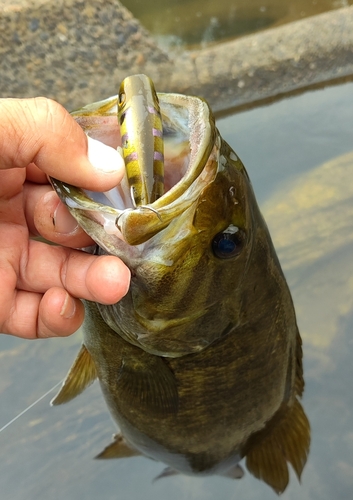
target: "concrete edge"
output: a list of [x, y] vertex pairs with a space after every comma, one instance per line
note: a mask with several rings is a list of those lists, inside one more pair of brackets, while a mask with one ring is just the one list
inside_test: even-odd
[[175, 91], [202, 96], [208, 100], [215, 112], [244, 105], [307, 88], [322, 83], [353, 75], [353, 6], [319, 15], [208, 48], [183, 54], [174, 60], [174, 65], [179, 71], [170, 73], [166, 80], [165, 75], [155, 84], [169, 91]]

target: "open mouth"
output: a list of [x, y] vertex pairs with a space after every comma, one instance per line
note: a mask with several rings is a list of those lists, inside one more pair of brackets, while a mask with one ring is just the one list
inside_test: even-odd
[[[214, 120], [207, 103], [200, 99], [176, 94], [158, 94], [163, 127], [164, 155], [164, 194], [152, 203], [136, 207], [126, 175], [119, 186], [107, 192], [101, 193], [88, 191], [64, 183], [55, 179], [51, 179], [53, 187], [86, 232], [101, 245], [103, 237], [98, 238], [96, 232], [87, 221], [94, 221], [108, 234], [114, 235], [130, 245], [138, 245], [145, 242], [155, 234], [167, 227], [170, 222], [184, 212], [199, 196], [202, 190], [216, 174], [219, 148]], [[72, 114], [89, 136], [115, 148], [121, 146], [121, 136], [117, 116], [117, 96], [91, 104]]]

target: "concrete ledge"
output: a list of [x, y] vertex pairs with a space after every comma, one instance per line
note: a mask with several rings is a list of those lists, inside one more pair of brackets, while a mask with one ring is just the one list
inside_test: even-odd
[[250, 103], [317, 84], [353, 74], [353, 7], [348, 7], [306, 19], [206, 49], [188, 54], [188, 62], [184, 56], [181, 63], [175, 62], [175, 67], [180, 67], [184, 64], [188, 65], [187, 80], [180, 77], [180, 73], [175, 73], [170, 83], [171, 88], [178, 88], [183, 92], [204, 96], [211, 103], [214, 110], [221, 110]]
[[149, 34], [117, 0], [92, 0], [88, 3], [82, 0], [62, 0], [54, 3], [50, 0], [23, 0], [17, 5], [11, 0], [0, 0], [0, 95], [18, 97], [45, 95], [56, 99], [70, 109], [115, 94], [121, 80], [127, 75], [138, 72], [146, 73], [153, 77], [158, 91], [173, 91], [199, 95], [207, 99], [215, 111], [243, 105], [331, 80], [353, 75], [353, 6], [333, 11], [202, 50], [183, 53], [179, 55], [167, 54], [160, 49]]

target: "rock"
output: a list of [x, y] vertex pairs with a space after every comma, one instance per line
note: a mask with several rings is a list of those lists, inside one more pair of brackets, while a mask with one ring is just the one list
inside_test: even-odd
[[56, 99], [69, 109], [116, 94], [121, 81], [127, 75], [141, 71], [141, 62], [150, 61], [145, 66], [152, 78], [158, 76], [160, 67], [171, 65], [167, 55], [159, 48], [148, 33], [117, 0], [106, 0], [103, 5], [99, 0], [93, 0], [89, 2], [70, 0], [55, 2], [47, 0], [12, 2], [0, 0], [0, 96], [5, 97], [29, 97], [43, 95]]

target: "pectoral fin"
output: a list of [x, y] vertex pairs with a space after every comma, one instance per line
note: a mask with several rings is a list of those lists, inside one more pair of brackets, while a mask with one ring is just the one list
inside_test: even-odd
[[270, 486], [279, 494], [285, 490], [289, 480], [289, 476], [287, 462], [291, 464], [296, 473], [299, 480], [303, 469], [307, 459], [310, 443], [310, 426], [307, 418], [299, 401], [296, 398], [294, 402], [291, 406], [282, 407], [274, 416], [264, 429], [250, 437], [243, 455], [246, 455], [246, 465], [249, 471], [256, 477], [264, 481]]
[[140, 455], [141, 453], [129, 446], [129, 445], [121, 434], [117, 434], [113, 436], [113, 442], [108, 445], [102, 452], [95, 457], [97, 459], [108, 459], [125, 458]]
[[118, 388], [120, 396], [127, 399], [134, 407], [143, 406], [152, 411], [160, 413], [176, 413], [178, 408], [178, 392], [176, 380], [173, 373], [167, 364], [162, 358], [147, 353], [136, 347], [134, 355], [123, 357], [121, 366], [118, 376]]
[[73, 364], [68, 373], [60, 390], [51, 402], [51, 405], [58, 405], [66, 403], [77, 396], [97, 378], [97, 373], [96, 368], [92, 359], [84, 344], [82, 344], [81, 348]]

